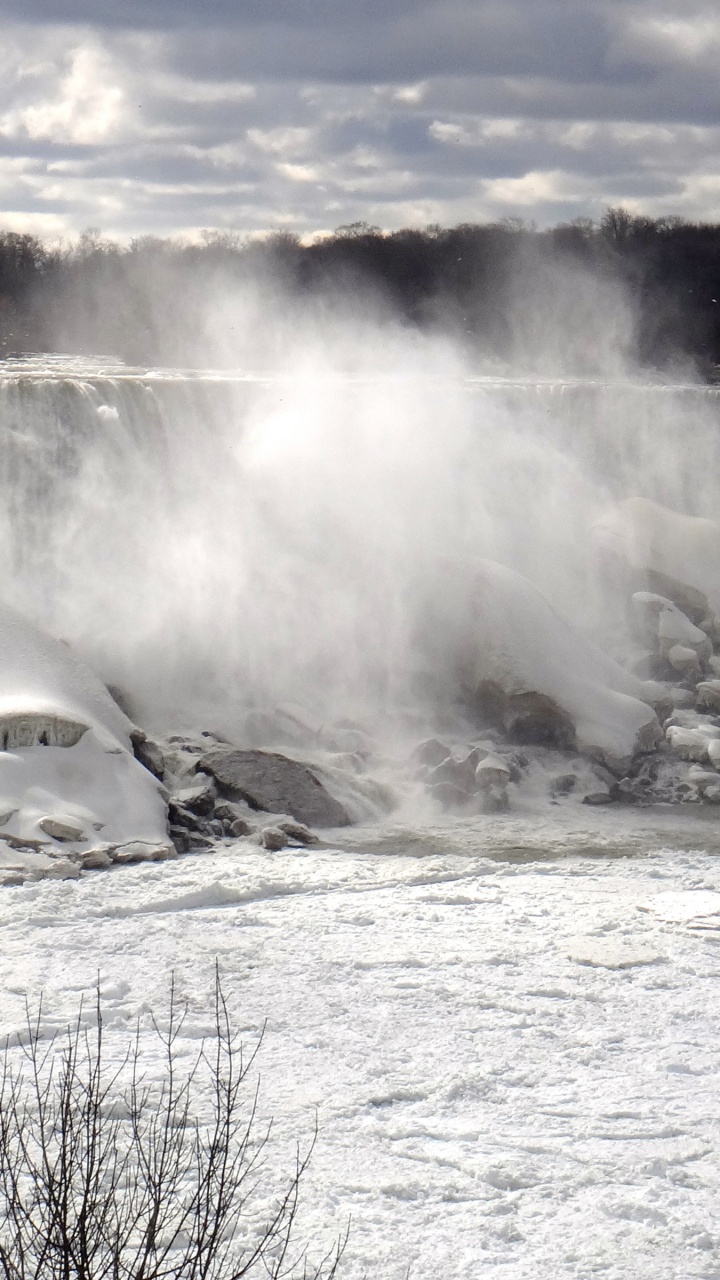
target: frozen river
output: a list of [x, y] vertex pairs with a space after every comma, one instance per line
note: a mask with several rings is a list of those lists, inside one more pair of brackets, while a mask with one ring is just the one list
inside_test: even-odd
[[208, 1024], [214, 960], [219, 960], [234, 1021], [250, 1045], [267, 1021], [259, 1062], [262, 1113], [275, 1118], [271, 1164], [281, 1172], [291, 1167], [295, 1140], [310, 1141], [317, 1110], [320, 1134], [304, 1190], [298, 1233], [317, 1255], [352, 1220], [342, 1275], [387, 1280], [486, 1277], [544, 1280], [601, 1276], [636, 1280], [720, 1277], [719, 1075], [720, 871], [715, 823], [667, 814], [668, 845], [639, 818], [630, 834], [605, 811], [602, 824], [540, 830], [531, 821], [462, 825], [413, 837], [352, 834], [356, 849], [267, 852], [239, 844], [208, 855], [4, 890], [0, 896], [2, 1021], [6, 1031], [22, 1024], [24, 996], [44, 993], [47, 1025], [63, 1025], [100, 973], [110, 1045], [120, 1051], [137, 1017], [164, 1007], [171, 970], [191, 1008], [181, 1047], [190, 1053]]

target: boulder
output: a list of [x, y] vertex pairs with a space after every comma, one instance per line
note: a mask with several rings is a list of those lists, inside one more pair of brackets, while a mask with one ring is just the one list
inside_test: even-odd
[[413, 750], [411, 758], [414, 763], [433, 769], [451, 756], [450, 749], [437, 739], [431, 738], [421, 743]]
[[171, 802], [176, 805], [202, 816], [208, 816], [212, 814], [217, 796], [216, 786], [212, 777], [198, 772], [195, 776], [197, 780], [196, 785], [182, 787], [172, 793]]
[[506, 787], [511, 780], [511, 769], [505, 760], [498, 755], [488, 755], [477, 764], [475, 771], [475, 779], [479, 788], [484, 791], [494, 786]]
[[720, 679], [713, 679], [706, 681], [701, 681], [697, 686], [697, 705], [715, 712], [720, 712]]
[[692, 682], [701, 679], [702, 669], [696, 651], [681, 644], [675, 644], [668, 650], [667, 659], [674, 670], [685, 679]]
[[200, 758], [197, 768], [213, 777], [221, 796], [226, 799], [245, 801], [252, 809], [291, 815], [296, 820], [312, 827], [335, 827], [348, 825], [350, 820], [343, 806], [331, 796], [310, 766], [280, 754], [255, 750], [245, 750], [218, 744]]
[[670, 600], [696, 624], [720, 612], [720, 523], [714, 520], [683, 515], [646, 498], [632, 497], [616, 504], [594, 525], [594, 535], [601, 550], [626, 566], [650, 591]]
[[[459, 579], [466, 593], [464, 625], [460, 633], [458, 663], [460, 678], [468, 701], [481, 717], [500, 727], [515, 741], [528, 741], [580, 752], [596, 759], [622, 776], [636, 753], [654, 749], [662, 735], [650, 701], [664, 698], [664, 687], [637, 679], [564, 620], [534, 586], [508, 568], [487, 560], [477, 563], [468, 582]], [[444, 608], [459, 608], [451, 598]]]
[[[713, 759], [714, 754], [720, 755], [720, 730], [712, 725], [701, 725], [691, 728], [670, 725], [666, 732], [666, 736], [673, 752], [683, 759], [701, 762]], [[712, 755], [709, 749], [712, 742], [717, 744]]]
[[706, 633], [698, 627], [669, 599], [653, 593], [640, 591], [633, 594], [631, 604], [637, 628], [642, 639], [651, 644], [674, 665], [670, 653], [677, 645], [694, 651], [699, 663], [706, 665], [712, 655], [712, 644]]

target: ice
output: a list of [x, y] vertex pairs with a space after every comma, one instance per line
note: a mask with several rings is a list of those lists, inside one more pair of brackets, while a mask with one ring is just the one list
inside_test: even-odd
[[159, 850], [168, 848], [164, 802], [158, 782], [133, 758], [130, 736], [131, 724], [95, 675], [64, 646], [5, 605], [0, 607], [0, 845], [13, 850], [7, 870], [31, 874], [60, 873], [67, 860], [53, 867], [45, 856], [67, 850], [86, 851], [102, 843], [106, 847], [142, 840]]
[[716, 935], [694, 929], [694, 921], [720, 909], [720, 881], [712, 850], [713, 824], [690, 823], [693, 848], [663, 847], [662, 824], [648, 815], [641, 826], [611, 821], [605, 852], [627, 853], [639, 837], [643, 856], [604, 858], [573, 853], [573, 840], [592, 840], [592, 829], [505, 819], [504, 849], [494, 824], [476, 821], [428, 832], [426, 853], [402, 854], [399, 840], [384, 853], [317, 849], [275, 855], [241, 844], [197, 858], [57, 883], [24, 884], [0, 897], [0, 1025], [3, 1032], [22, 1025], [24, 1000], [45, 992], [46, 1026], [62, 1026], [101, 972], [109, 1053], [121, 1055], [136, 1016], [147, 1029], [150, 1009], [163, 1009], [170, 970], [190, 1010], [179, 1048], [189, 1055], [208, 1026], [207, 1001], [217, 956], [233, 1019], [251, 1045], [268, 1019], [260, 1057], [261, 1115], [274, 1117], [270, 1167], [289, 1167], [296, 1142], [311, 1135], [317, 1110], [320, 1131], [297, 1227], [317, 1253], [352, 1219], [343, 1273], [350, 1280], [374, 1273], [395, 1280], [486, 1275], [522, 1280], [606, 1274], [652, 1280], [702, 1277], [720, 1267], [720, 1176], [714, 1156], [720, 1136], [716, 1105], [720, 1073], [717, 1001], [712, 997], [720, 972]]
[[643, 736], [651, 746], [655, 734], [660, 735], [655, 715], [646, 698], [657, 690], [634, 677], [561, 617], [535, 587], [507, 567], [485, 560], [475, 568], [475, 591], [467, 645], [475, 651], [465, 660], [474, 682], [490, 681], [499, 685], [506, 693], [517, 694], [533, 691], [546, 695], [572, 717], [579, 749], [613, 763], [630, 760]]

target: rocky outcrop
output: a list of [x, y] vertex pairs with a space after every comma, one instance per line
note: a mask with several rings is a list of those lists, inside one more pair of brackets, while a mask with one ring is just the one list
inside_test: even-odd
[[344, 808], [326, 789], [322, 782], [309, 766], [280, 754], [255, 750], [245, 750], [218, 744], [200, 758], [196, 767], [214, 778], [219, 792], [225, 799], [245, 801], [252, 809], [290, 815], [298, 821], [312, 827], [328, 828], [348, 825], [350, 819]]
[[467, 698], [484, 720], [496, 726], [512, 740], [576, 750], [598, 760], [621, 777], [637, 753], [653, 750], [663, 736], [651, 702], [664, 696], [662, 687], [637, 679], [559, 616], [537, 589], [519, 575], [494, 562], [481, 561], [468, 585], [467, 615], [461, 646], [460, 667]]

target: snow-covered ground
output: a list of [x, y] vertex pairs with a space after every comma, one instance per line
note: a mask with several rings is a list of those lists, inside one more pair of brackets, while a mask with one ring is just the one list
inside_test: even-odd
[[43, 991], [48, 1028], [64, 1024], [100, 974], [110, 1049], [120, 1050], [137, 1016], [164, 1008], [171, 970], [190, 1006], [181, 1048], [190, 1054], [209, 1022], [214, 961], [219, 960], [233, 1018], [251, 1045], [267, 1019], [259, 1061], [262, 1112], [275, 1117], [272, 1164], [290, 1169], [294, 1139], [309, 1140], [318, 1111], [319, 1139], [305, 1186], [298, 1233], [317, 1252], [352, 1220], [342, 1273], [347, 1279], [428, 1280], [494, 1276], [515, 1280], [602, 1277], [665, 1280], [720, 1278], [719, 1010], [714, 990], [720, 973], [720, 838], [714, 813], [617, 815], [604, 810], [600, 818], [560, 813], [551, 825], [527, 818], [485, 818], [422, 831], [351, 832], [339, 849], [292, 850], [271, 854], [243, 843], [175, 861], [85, 874], [77, 881], [27, 883], [1, 893], [0, 1018], [4, 1032], [21, 1026], [26, 993], [33, 1005]]

